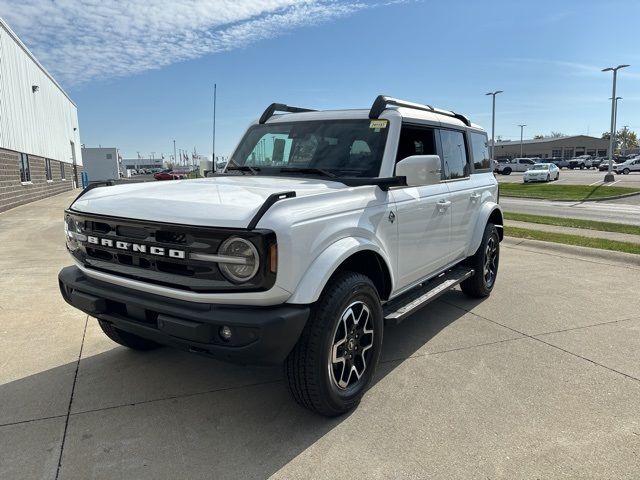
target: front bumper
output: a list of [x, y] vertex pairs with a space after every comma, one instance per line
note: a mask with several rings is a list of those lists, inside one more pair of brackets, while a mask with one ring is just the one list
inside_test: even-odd
[[[88, 278], [75, 266], [63, 268], [58, 275], [60, 290], [67, 303], [98, 319], [112, 323], [117, 328], [162, 344], [232, 362], [256, 364], [277, 364], [283, 361], [296, 343], [307, 321], [310, 311], [310, 306], [282, 305], [273, 307], [237, 305], [225, 305], [190, 302], [137, 291]], [[233, 334], [227, 342], [218, 334], [221, 326], [229, 326]]]

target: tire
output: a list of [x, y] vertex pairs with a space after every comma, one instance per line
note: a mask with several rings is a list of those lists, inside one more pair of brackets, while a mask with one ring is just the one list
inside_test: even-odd
[[510, 175], [512, 171], [512, 169], [508, 167], [504, 169], [503, 172], [504, 175]]
[[622, 173], [625, 175], [628, 175], [630, 173], [630, 169], [626, 168], [625, 168]]
[[98, 320], [100, 326], [104, 333], [113, 341], [123, 346], [136, 350], [144, 351], [159, 348], [161, 345], [117, 328], [112, 324], [102, 320]]
[[[483, 298], [488, 297], [494, 287], [497, 276], [499, 263], [499, 254], [500, 248], [498, 231], [493, 223], [487, 223], [481, 244], [473, 256], [467, 258], [465, 264], [475, 270], [474, 275], [460, 284], [462, 291], [468, 296], [474, 298]], [[492, 263], [492, 274], [489, 280], [485, 271], [488, 250], [493, 251], [492, 260], [488, 260]]]
[[[371, 381], [381, 353], [383, 330], [383, 312], [377, 291], [371, 280], [362, 274], [351, 272], [340, 272], [332, 277], [319, 300], [313, 305], [311, 315], [296, 345], [285, 361], [284, 369], [290, 393], [298, 404], [321, 415], [332, 417], [345, 413], [357, 406]], [[355, 320], [363, 321], [363, 315], [367, 315], [361, 328]], [[351, 362], [356, 369], [356, 375], [348, 367]], [[334, 357], [342, 361], [333, 363]]]
[[579, 169], [580, 167], [580, 170], [582, 170], [586, 167], [584, 165], [580, 165]]
[[550, 182], [551, 178], [549, 173], [546, 178], [546, 181], [549, 182]]

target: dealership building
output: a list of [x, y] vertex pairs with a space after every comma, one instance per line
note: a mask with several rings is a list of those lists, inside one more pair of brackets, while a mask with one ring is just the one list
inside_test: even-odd
[[[540, 139], [522, 140], [522, 157], [552, 158], [556, 157], [569, 159], [582, 155], [587, 155], [604, 157], [608, 154], [609, 144], [610, 140], [583, 135], [577, 135], [573, 136], [549, 137]], [[513, 159], [521, 156], [521, 143], [519, 140], [509, 141], [496, 141], [494, 158], [499, 159]]]
[[77, 110], [77, 106], [0, 17], [0, 211], [72, 189], [77, 185], [82, 168]]

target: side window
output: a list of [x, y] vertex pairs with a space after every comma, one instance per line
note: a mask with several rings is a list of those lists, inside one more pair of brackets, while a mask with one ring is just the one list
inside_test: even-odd
[[445, 176], [446, 180], [469, 177], [470, 170], [466, 152], [466, 146], [463, 132], [450, 130], [441, 130], [440, 133], [442, 148], [442, 152]]
[[474, 167], [476, 171], [481, 170], [490, 169], [491, 165], [489, 156], [487, 135], [483, 133], [478, 133], [472, 132], [470, 134], [471, 140], [471, 144], [473, 155]]
[[434, 129], [426, 127], [403, 125], [401, 131], [396, 159], [396, 163], [401, 160], [410, 156], [417, 155], [437, 155], [435, 143], [435, 138]]
[[64, 180], [66, 179], [65, 174], [65, 166], [63, 162], [60, 162], [59, 166], [60, 164], [61, 179]]
[[31, 182], [31, 175], [30, 168], [29, 159], [28, 155], [24, 153], [20, 153], [19, 167], [20, 169], [20, 176], [21, 182]]

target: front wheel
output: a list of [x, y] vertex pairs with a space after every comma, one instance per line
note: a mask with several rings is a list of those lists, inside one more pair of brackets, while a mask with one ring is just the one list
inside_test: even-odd
[[626, 168], [623, 170], [623, 174], [626, 175], [628, 175], [630, 173], [630, 169]]
[[99, 325], [105, 334], [113, 341], [123, 346], [136, 350], [151, 350], [162, 346], [152, 341], [138, 336], [115, 327], [112, 323], [102, 320], [98, 320]]
[[290, 392], [298, 404], [322, 415], [331, 417], [342, 414], [356, 407], [370, 383], [380, 356], [383, 332], [383, 313], [377, 290], [369, 278], [361, 274], [353, 272], [339, 272], [329, 282], [318, 302], [313, 306], [311, 315], [296, 345], [285, 361], [285, 374]]
[[475, 298], [483, 298], [489, 296], [495, 284], [497, 276], [499, 261], [499, 236], [496, 226], [492, 223], [487, 223], [481, 244], [475, 254], [466, 260], [466, 264], [475, 270], [474, 275], [460, 284], [462, 291], [468, 296]]
[[551, 178], [549, 174], [548, 174], [546, 178], [546, 181], [549, 182], [550, 182]]

